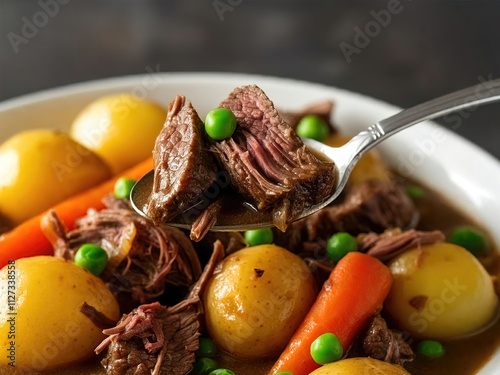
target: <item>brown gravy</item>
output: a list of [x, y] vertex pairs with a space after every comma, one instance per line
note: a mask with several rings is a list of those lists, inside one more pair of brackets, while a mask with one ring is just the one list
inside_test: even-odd
[[[500, 345], [500, 319], [485, 331], [469, 337], [450, 341], [443, 341], [447, 352], [443, 357], [431, 360], [418, 356], [414, 362], [405, 364], [406, 369], [413, 375], [440, 375], [444, 374], [469, 375], [474, 373], [485, 364]], [[426, 195], [416, 202], [421, 214], [420, 224], [417, 229], [424, 230], [440, 230], [448, 235], [454, 227], [462, 225], [471, 225], [480, 226], [466, 215], [457, 210], [440, 195], [423, 187]], [[246, 375], [267, 374], [276, 359], [275, 358], [254, 360], [247, 361], [233, 358], [221, 353], [216, 359], [220, 367], [232, 369], [237, 375]], [[68, 368], [43, 373], [49, 375], [94, 375], [105, 374], [104, 370], [99, 363], [99, 357], [86, 363]], [[497, 248], [492, 246], [490, 256], [480, 260], [492, 275], [500, 275], [500, 256]], [[3, 365], [0, 369], [0, 374], [11, 375], [19, 373]]]
[[[260, 211], [250, 203], [245, 201], [240, 195], [230, 188], [224, 180], [220, 179], [208, 189], [200, 202], [175, 217], [171, 223], [165, 224], [189, 230], [194, 222], [199, 216], [209, 205], [217, 200], [220, 205], [220, 210], [217, 216], [216, 226], [221, 227], [231, 226], [231, 230], [240, 230], [255, 229], [269, 226], [273, 221], [273, 208]], [[132, 193], [132, 198], [137, 208], [143, 213], [147, 204], [149, 197], [149, 192], [142, 188], [137, 191]], [[139, 183], [143, 186], [151, 186], [153, 182], [153, 173], [151, 171], [143, 177]]]
[[[272, 222], [272, 210], [259, 211], [249, 203], [243, 201], [242, 198], [228, 187], [228, 182], [222, 177], [217, 180], [207, 191], [205, 195], [199, 203], [180, 214], [172, 221], [176, 223], [166, 223], [183, 229], [190, 229], [193, 223], [208, 205], [220, 198], [221, 208], [217, 220], [216, 226], [236, 226], [241, 225], [246, 227], [254, 225], [259, 228], [259, 223], [268, 222]], [[137, 193], [134, 188], [132, 194], [132, 198], [137, 208], [144, 212], [150, 195], [149, 190], [144, 188], [139, 188]], [[150, 172], [142, 178], [137, 186], [152, 186], [154, 175]]]
[[[183, 212], [173, 219], [171, 223], [166, 224], [189, 230], [194, 222], [205, 209], [212, 203], [219, 200], [220, 210], [217, 219], [216, 226], [221, 227], [231, 226], [233, 230], [256, 228], [270, 226], [261, 223], [273, 223], [273, 208], [261, 211], [245, 200], [229, 186], [229, 174], [219, 171], [215, 182], [207, 189], [199, 203]], [[132, 193], [132, 199], [136, 206], [142, 213], [146, 212], [151, 189], [153, 185], [154, 174], [151, 170], [140, 181]], [[326, 156], [311, 149], [308, 149], [320, 160], [327, 163], [333, 163]]]

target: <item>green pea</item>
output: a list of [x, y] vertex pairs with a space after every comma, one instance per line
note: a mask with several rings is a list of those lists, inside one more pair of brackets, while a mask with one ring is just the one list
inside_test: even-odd
[[417, 186], [408, 186], [406, 189], [407, 196], [414, 200], [417, 200], [421, 198], [425, 195], [424, 190]]
[[437, 358], [442, 356], [446, 353], [445, 352], [444, 348], [441, 343], [438, 342], [433, 340], [423, 340], [425, 341], [421, 341], [418, 345], [418, 352], [423, 355], [427, 357], [433, 358]]
[[356, 239], [348, 233], [344, 232], [340, 232], [335, 234], [328, 240], [327, 245], [327, 253], [330, 259], [334, 262], [338, 262], [349, 252], [357, 251], [358, 247]]
[[210, 358], [204, 357], [202, 357], [197, 359], [190, 374], [197, 375], [208, 375], [214, 370], [217, 368], [217, 362], [214, 360]]
[[330, 131], [327, 123], [321, 118], [315, 115], [307, 115], [300, 120], [297, 126], [296, 131], [299, 136], [312, 139], [319, 141], [324, 141], [328, 136]]
[[125, 199], [129, 199], [131, 191], [134, 186], [136, 182], [136, 180], [123, 177], [120, 177], [116, 182], [114, 188], [114, 193], [115, 197]]
[[217, 351], [216, 347], [213, 341], [207, 338], [200, 338], [199, 343], [199, 348], [196, 353], [198, 357], [211, 357], [215, 355]]
[[310, 352], [312, 357], [315, 362], [321, 365], [337, 361], [342, 357], [343, 353], [343, 348], [341, 343], [337, 337], [332, 333], [325, 333], [317, 338], [311, 345]]
[[209, 112], [206, 117], [205, 122], [205, 129], [208, 135], [213, 139], [218, 140], [222, 140], [231, 137], [234, 132], [236, 128], [237, 121], [235, 116], [230, 110], [223, 108], [218, 108]]
[[246, 241], [250, 246], [254, 246], [273, 243], [273, 233], [271, 228], [263, 228], [265, 229], [250, 230], [245, 232], [244, 236]]
[[449, 237], [449, 242], [463, 247], [469, 251], [476, 256], [487, 256], [487, 249], [488, 245], [485, 237], [480, 231], [473, 227], [467, 226], [463, 226], [458, 228], [454, 229]]
[[209, 375], [234, 375], [236, 374], [232, 371], [227, 369], [216, 369], [216, 370], [211, 371]]
[[86, 269], [96, 276], [100, 275], [106, 267], [108, 260], [108, 255], [106, 251], [100, 247], [96, 245], [92, 244], [83, 244], [78, 250], [75, 255], [74, 263]]
[[293, 375], [293, 373], [285, 371], [281, 372], [279, 372], [273, 375]]

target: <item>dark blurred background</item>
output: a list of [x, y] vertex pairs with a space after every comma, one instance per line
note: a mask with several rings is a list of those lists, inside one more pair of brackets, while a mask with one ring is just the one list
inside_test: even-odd
[[[0, 100], [60, 85], [114, 76], [147, 73], [146, 68], [159, 66], [161, 71], [216, 71], [245, 72], [296, 78], [339, 87], [369, 95], [403, 107], [407, 107], [448, 92], [480, 83], [481, 78], [500, 78], [500, 1], [339, 1], [317, 0], [292, 1], [248, 0], [162, 0], [114, 1], [92, 0], [0, 0]], [[500, 104], [480, 108], [468, 115], [456, 131], [500, 158]], [[452, 123], [442, 120], [442, 124], [450, 128]]]

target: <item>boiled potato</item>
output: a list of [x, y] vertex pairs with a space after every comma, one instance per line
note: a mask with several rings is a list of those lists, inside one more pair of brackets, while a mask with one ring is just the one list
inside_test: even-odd
[[495, 293], [492, 280], [484, 268], [472, 254], [461, 247], [445, 243], [426, 246], [405, 252], [393, 260], [389, 265], [394, 278], [394, 283], [385, 304], [387, 310], [397, 322], [399, 327], [418, 337], [441, 339], [451, 338], [475, 332], [490, 322], [495, 315], [498, 303], [498, 299]]
[[[62, 259], [49, 256], [38, 256], [18, 260], [0, 270], [0, 297], [3, 302], [0, 308], [0, 352], [10, 354], [11, 346], [15, 346], [15, 367], [34, 369], [40, 371], [58, 367], [82, 360], [92, 355], [94, 349], [105, 337], [98, 328], [78, 309], [85, 302], [116, 322], [120, 316], [118, 304], [113, 295], [101, 280], [73, 263]], [[8, 296], [13, 294], [11, 290], [15, 290], [16, 302], [10, 305], [13, 310], [8, 309]], [[0, 358], [0, 364], [8, 364], [11, 358], [3, 354]], [[14, 285], [14, 289], [8, 289], [8, 285]], [[8, 314], [15, 311], [17, 315]]]
[[45, 210], [59, 202], [77, 193], [94, 186], [110, 177], [111, 173], [109, 167], [98, 156], [74, 141], [67, 135], [60, 132], [48, 130], [33, 130], [20, 133], [9, 139], [0, 146], [0, 213], [15, 224], [19, 223]]
[[410, 375], [410, 373], [400, 366], [367, 357], [361, 357], [359, 358], [349, 358], [325, 365], [314, 371], [309, 375]]
[[166, 111], [154, 102], [138, 99], [130, 95], [114, 95], [101, 98], [91, 103], [83, 109], [74, 121], [71, 128], [71, 135], [74, 139], [99, 155], [111, 166], [114, 173], [122, 171], [142, 161], [151, 156], [155, 141], [166, 119]]
[[[377, 150], [372, 150], [363, 155], [352, 171], [348, 181], [353, 185], [356, 185], [364, 181], [371, 179], [377, 179], [383, 181], [390, 181], [390, 173], [381, 156]], [[339, 134], [333, 134], [323, 142], [332, 147], [338, 147], [342, 146], [350, 140], [350, 138]]]
[[221, 348], [234, 355], [249, 358], [254, 358], [277, 355], [284, 349], [292, 335], [309, 310], [316, 297], [316, 288], [313, 276], [303, 261], [296, 255], [283, 248], [272, 245], [262, 245], [244, 249], [229, 255], [217, 268], [204, 294], [207, 327], [210, 335]]

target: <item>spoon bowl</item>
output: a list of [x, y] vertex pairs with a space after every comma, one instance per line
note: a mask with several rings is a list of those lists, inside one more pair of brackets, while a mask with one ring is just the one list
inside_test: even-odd
[[[296, 220], [309, 216], [330, 204], [337, 198], [345, 187], [351, 171], [362, 156], [368, 151], [387, 138], [415, 124], [467, 108], [500, 100], [500, 78], [489, 82], [486, 88], [482, 84], [470, 87], [432, 100], [402, 111], [392, 116], [374, 124], [364, 131], [360, 132], [342, 147], [331, 147], [314, 140], [302, 138], [304, 144], [316, 154], [323, 155], [325, 159], [333, 161], [336, 165], [337, 183], [330, 196], [322, 202], [305, 210]], [[229, 216], [222, 214], [210, 231], [242, 231], [269, 227], [273, 226], [271, 213], [261, 212], [251, 205], [234, 197], [226, 199], [223, 204], [222, 213], [231, 212]], [[148, 199], [152, 190], [154, 171], [149, 171], [132, 189], [130, 198], [133, 208], [142, 216], [149, 219], [145, 211]], [[190, 229], [193, 222], [206, 206], [202, 200], [197, 204], [164, 225], [186, 229]]]
[[[218, 219], [216, 225], [210, 230], [219, 232], [238, 231], [242, 231], [265, 228], [273, 226], [270, 212], [261, 212], [247, 202], [243, 202], [240, 197], [234, 194], [224, 198]], [[131, 204], [135, 211], [148, 220], [150, 219], [146, 212], [146, 208], [153, 183], [154, 175], [154, 170], [152, 170], [136, 183], [131, 192], [130, 200]], [[173, 221], [164, 224], [182, 229], [190, 230], [192, 225], [198, 216], [208, 205], [213, 199], [202, 199], [199, 203], [191, 207], [184, 212], [175, 217]]]

